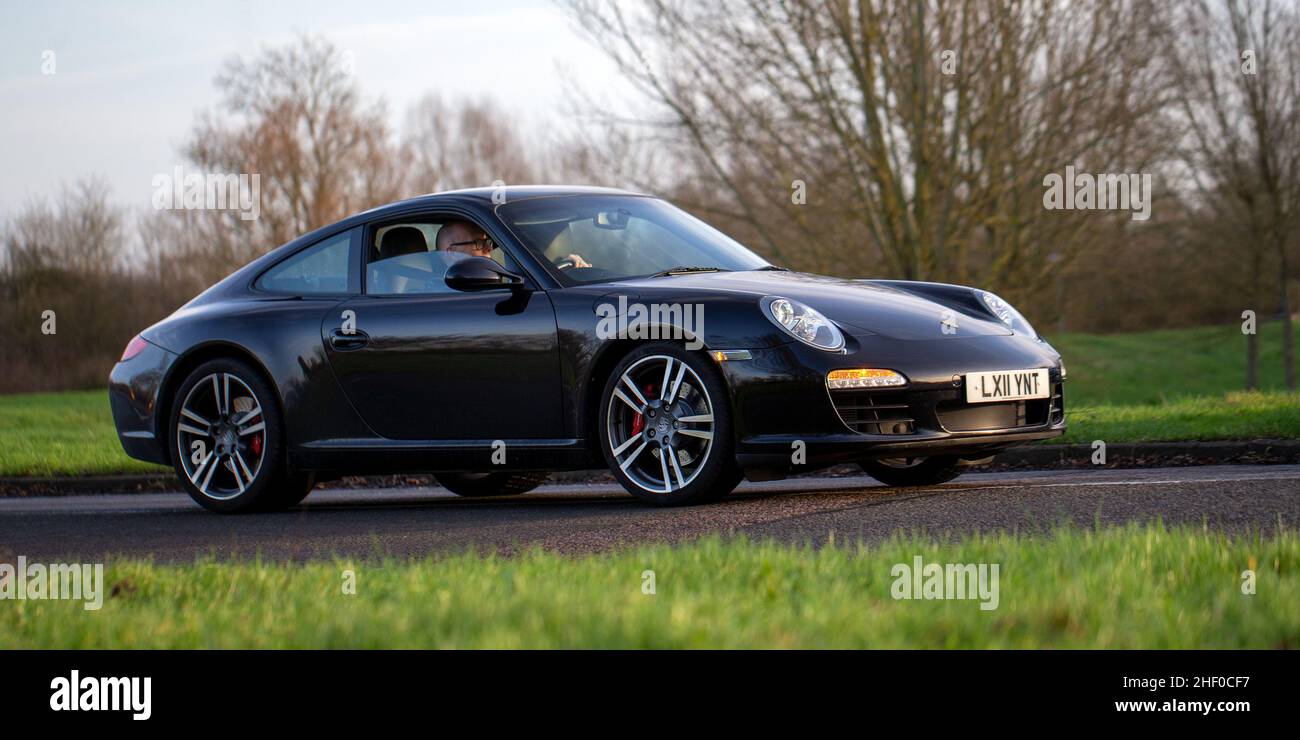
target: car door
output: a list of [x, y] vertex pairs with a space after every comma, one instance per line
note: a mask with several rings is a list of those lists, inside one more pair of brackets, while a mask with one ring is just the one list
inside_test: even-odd
[[[330, 363], [349, 400], [368, 425], [380, 436], [401, 440], [559, 439], [563, 437], [557, 331], [553, 305], [545, 292], [500, 290], [462, 292], [451, 289], [436, 274], [438, 259], [417, 253], [391, 259], [395, 279], [387, 280], [377, 264], [368, 266], [365, 293], [335, 307], [322, 324], [322, 336]], [[406, 277], [433, 265], [434, 278], [421, 281]], [[365, 248], [368, 261], [376, 257], [375, 249]]]
[[257, 299], [231, 320], [221, 335], [233, 337], [263, 363], [281, 392], [287, 439], [295, 455], [300, 445], [333, 439], [346, 439], [365, 434], [366, 425], [353, 413], [325, 358], [319, 335], [321, 323], [337, 313], [334, 308], [360, 294], [359, 254], [362, 243], [362, 228], [356, 227], [331, 234], [295, 251], [263, 270], [250, 287]]

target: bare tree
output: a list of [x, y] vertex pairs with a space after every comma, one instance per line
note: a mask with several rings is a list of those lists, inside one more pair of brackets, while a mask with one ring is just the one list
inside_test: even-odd
[[3, 372], [0, 376], [0, 393], [101, 385], [130, 333], [141, 326], [137, 304], [121, 300], [133, 281], [121, 259], [126, 252], [123, 209], [112, 204], [107, 186], [101, 179], [91, 178], [63, 188], [55, 199], [32, 201], [6, 221], [0, 235], [4, 258], [0, 265], [0, 343], [5, 347]]
[[409, 163], [409, 179], [417, 191], [426, 192], [489, 185], [497, 181], [509, 184], [531, 183], [538, 179], [536, 164], [530, 159], [531, 151], [518, 132], [514, 119], [489, 99], [471, 100], [448, 100], [437, 94], [429, 94], [408, 110], [404, 147]]
[[[571, 0], [568, 7], [591, 37], [618, 65], [635, 93], [656, 105], [637, 121], [650, 147], [679, 161], [675, 180], [632, 184], [671, 193], [694, 209], [730, 223], [760, 251], [789, 265], [846, 274], [884, 272], [898, 277], [979, 282], [1004, 289], [1015, 299], [1051, 289], [1050, 272], [1066, 268], [1090, 243], [1123, 235], [1129, 215], [1043, 209], [1043, 177], [1073, 164], [1082, 172], [1150, 172], [1157, 166], [1163, 134], [1153, 113], [1169, 102], [1160, 67], [1143, 51], [1160, 28], [1149, 23], [1145, 4], [1119, 1], [1006, 3], [1001, 0], [757, 0], [684, 3], [658, 0], [631, 6], [611, 0]], [[802, 183], [807, 203], [791, 196]]]
[[232, 59], [216, 81], [223, 94], [222, 112], [203, 117], [183, 150], [193, 164], [210, 172], [258, 173], [261, 187], [260, 216], [255, 222], [243, 221], [232, 211], [190, 214], [191, 226], [200, 228], [199, 250], [230, 267], [306, 232], [353, 213], [400, 197], [405, 174], [387, 123], [387, 113], [383, 102], [362, 99], [343, 55], [329, 42], [305, 36], [289, 46], [265, 50], [252, 60]]
[[[99, 386], [128, 338], [242, 264], [276, 246], [353, 213], [406, 196], [408, 181], [425, 190], [487, 184], [497, 179], [516, 184], [536, 179], [535, 153], [506, 115], [490, 100], [446, 102], [431, 96], [410, 111], [411, 131], [400, 145], [389, 129], [383, 103], [362, 98], [341, 54], [326, 41], [305, 37], [285, 47], [266, 50], [250, 60], [232, 59], [216, 81], [223, 98], [218, 111], [203, 115], [182, 150], [193, 174], [258, 174], [260, 186], [259, 218], [245, 221], [237, 210], [168, 209], [143, 212], [128, 240], [125, 211], [111, 205], [107, 185], [93, 178], [63, 189], [58, 198], [34, 201], [6, 222], [0, 233], [0, 340], [8, 349], [0, 392]], [[57, 311], [58, 335], [41, 334], [42, 311]]]
[[91, 276], [104, 275], [118, 267], [122, 252], [124, 213], [110, 203], [109, 189], [104, 179], [93, 176], [70, 185], [63, 185], [54, 203], [40, 198], [28, 204], [8, 223], [4, 233], [4, 269], [11, 275], [23, 274], [30, 275], [49, 269], [68, 270]]
[[[1168, 57], [1177, 73], [1183, 101], [1181, 109], [1188, 131], [1183, 156], [1215, 233], [1240, 254], [1247, 267], [1253, 293], [1258, 300], [1270, 258], [1275, 266], [1276, 302], [1282, 325], [1285, 382], [1289, 390], [1296, 387], [1293, 333], [1289, 295], [1290, 253], [1300, 221], [1300, 14], [1293, 5], [1264, 0], [1198, 0], [1173, 6], [1172, 21], [1181, 31], [1168, 48]], [[1247, 335], [1247, 388], [1258, 385], [1258, 336]]]

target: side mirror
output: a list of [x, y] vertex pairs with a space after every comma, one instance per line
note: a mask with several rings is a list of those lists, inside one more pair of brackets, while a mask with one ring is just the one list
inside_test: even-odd
[[499, 289], [519, 290], [523, 285], [523, 278], [510, 272], [493, 260], [482, 257], [468, 257], [452, 263], [448, 268], [444, 279], [446, 284], [454, 290], [469, 292]]

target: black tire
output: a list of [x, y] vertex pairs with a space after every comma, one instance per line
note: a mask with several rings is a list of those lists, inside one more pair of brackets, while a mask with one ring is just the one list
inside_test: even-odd
[[953, 480], [964, 472], [960, 459], [954, 456], [932, 456], [923, 458], [912, 458], [885, 460], [864, 460], [859, 463], [867, 474], [888, 486], [905, 487], [937, 485]]
[[[201, 506], [216, 513], [241, 513], [281, 509], [297, 504], [309, 493], [314, 482], [310, 476], [287, 469], [284, 428], [276, 394], [260, 373], [247, 363], [230, 357], [206, 361], [188, 375], [172, 398], [168, 428], [171, 457], [183, 488]], [[187, 402], [200, 407], [188, 409], [209, 423], [203, 427], [193, 416], [184, 416]], [[259, 409], [259, 414], [248, 416], [253, 408]], [[225, 400], [225, 414], [221, 410], [222, 396]], [[212, 469], [200, 464], [206, 458]], [[232, 452], [217, 454], [220, 449]], [[190, 430], [207, 431], [202, 434]]]
[[[735, 461], [735, 444], [728, 389], [715, 364], [701, 352], [692, 352], [673, 342], [652, 342], [637, 347], [617, 364], [605, 384], [596, 418], [601, 449], [612, 474], [627, 491], [640, 500], [656, 506], [688, 505], [715, 501], [729, 494], [743, 477]], [[652, 398], [647, 398], [638, 386], [634, 395], [623, 379], [626, 374], [638, 383], [645, 379]], [[636, 394], [646, 401], [644, 413], [633, 410], [641, 401], [627, 402]], [[669, 371], [668, 394], [662, 389], [665, 368]], [[681, 371], [682, 382], [676, 382], [681, 365], [690, 371]], [[611, 433], [620, 437], [619, 442], [611, 442]], [[712, 434], [707, 440], [697, 435], [705, 433]], [[634, 420], [638, 416], [642, 419], [638, 428]], [[664, 395], [676, 394], [665, 402]], [[666, 474], [670, 483], [662, 485]]]
[[543, 472], [498, 472], [494, 473], [451, 473], [435, 474], [435, 478], [440, 485], [458, 496], [467, 497], [485, 497], [518, 495], [532, 490], [544, 483], [549, 477], [549, 473]]
[[276, 494], [273, 501], [269, 503], [265, 510], [278, 510], [291, 508], [297, 506], [312, 492], [316, 484], [316, 477], [312, 474], [296, 472], [288, 474], [284, 484], [276, 490]]
[[695, 503], [716, 503], [728, 497], [744, 479], [744, 473], [738, 465], [733, 465], [724, 474], [713, 487], [701, 494]]

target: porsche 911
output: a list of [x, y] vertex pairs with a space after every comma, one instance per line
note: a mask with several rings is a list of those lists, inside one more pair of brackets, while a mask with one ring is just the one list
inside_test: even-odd
[[1063, 358], [1008, 301], [978, 288], [926, 282], [826, 277], [779, 268], [719, 231], [661, 199], [612, 189], [509, 186], [432, 194], [376, 208], [313, 231], [252, 261], [131, 340], [110, 376], [110, 404], [122, 447], [134, 458], [172, 466], [192, 499], [215, 512], [261, 511], [296, 506], [318, 482], [352, 474], [427, 473], [461, 496], [509, 496], [536, 488], [552, 472], [606, 467], [631, 496], [653, 505], [717, 501], [746, 478], [760, 481], [850, 462], [889, 486], [942, 484], [1010, 446], [1060, 436], [1065, 429]]

